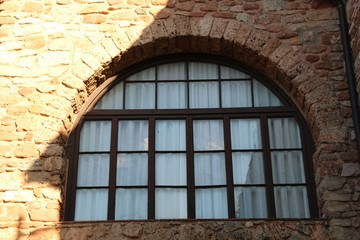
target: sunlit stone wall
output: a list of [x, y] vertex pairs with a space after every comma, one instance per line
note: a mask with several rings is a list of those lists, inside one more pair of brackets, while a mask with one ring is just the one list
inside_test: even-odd
[[[141, 233], [130, 236], [123, 234], [129, 223], [116, 223], [123, 227], [121, 234], [109, 235], [106, 224], [62, 223], [67, 173], [66, 145], [68, 136], [82, 107], [91, 94], [108, 78], [131, 65], [152, 57], [177, 53], [204, 53], [215, 54], [239, 61], [266, 75], [289, 95], [306, 119], [312, 132], [316, 148], [313, 159], [321, 220], [317, 221], [282, 222], [261, 221], [249, 226], [263, 229], [262, 240], [278, 231], [277, 238], [295, 236], [299, 239], [318, 239], [319, 233], [326, 239], [329, 233], [331, 239], [357, 239], [359, 235], [360, 208], [359, 197], [360, 173], [343, 60], [337, 9], [327, 0], [83, 0], [2, 0], [0, 7], [0, 228], [0, 239], [40, 239], [37, 234], [49, 226], [44, 238], [71, 238], [64, 232], [73, 232], [82, 239], [94, 237], [150, 237], [145, 229], [150, 223], [140, 223]], [[358, 30], [359, 3], [354, 0], [349, 2], [351, 26], [357, 74], [359, 80]], [[225, 223], [215, 221], [208, 224], [218, 239], [226, 239], [229, 232], [242, 232], [247, 223], [240, 221], [230, 223], [236, 225], [231, 231], [220, 227]], [[156, 226], [164, 233], [155, 236], [168, 236], [176, 231], [169, 227], [169, 222], [159, 221]], [[200, 229], [195, 221], [175, 224], [181, 233], [182, 228]], [[205, 230], [197, 230], [195, 236], [208, 236]], [[87, 228], [96, 229], [95, 234], [87, 236]]]

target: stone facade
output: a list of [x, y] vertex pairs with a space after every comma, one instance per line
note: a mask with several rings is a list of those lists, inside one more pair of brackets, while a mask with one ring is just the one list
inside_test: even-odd
[[[345, 73], [337, 10], [331, 0], [111, 0], [4, 0], [0, 5], [0, 207], [0, 238], [5, 239], [67, 239], [76, 238], [111, 239], [115, 238], [219, 239], [358, 239], [360, 235], [360, 169]], [[315, 144], [313, 162], [321, 220], [277, 221], [166, 221], [74, 223], [60, 222], [63, 218], [67, 170], [66, 145], [69, 134], [76, 123], [79, 112], [91, 94], [107, 79], [125, 68], [148, 58], [176, 53], [205, 53], [218, 55], [239, 61], [266, 75], [288, 94], [305, 118], [311, 130]], [[348, 3], [356, 78], [360, 80], [359, 57], [359, 1], [353, 0]]]

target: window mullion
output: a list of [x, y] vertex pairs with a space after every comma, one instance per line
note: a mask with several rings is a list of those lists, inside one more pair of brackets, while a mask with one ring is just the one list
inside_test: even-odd
[[268, 217], [270, 218], [274, 218], [276, 217], [274, 193], [273, 178], [272, 174], [271, 159], [270, 147], [269, 132], [268, 128], [267, 117], [262, 115], [261, 120], [261, 130], [262, 144], [264, 152], [263, 154], [264, 158], [264, 170], [266, 186], [267, 206], [268, 213]]
[[233, 178], [233, 174], [231, 146], [231, 142], [230, 138], [231, 134], [230, 125], [230, 121], [229, 116], [225, 116], [224, 119], [224, 133], [225, 153], [226, 174], [227, 188], [228, 209], [228, 217], [231, 218], [235, 218], [234, 193]]
[[115, 212], [116, 180], [117, 160], [117, 156], [118, 134], [118, 119], [113, 117], [112, 122], [112, 127], [111, 140], [110, 151], [109, 182], [109, 189], [108, 210], [108, 220], [114, 220], [115, 218]]
[[149, 130], [148, 161], [148, 219], [155, 219], [155, 118], [150, 116], [149, 121]]
[[191, 117], [188, 116], [186, 120], [186, 134], [187, 162], [187, 188], [188, 210], [188, 218], [190, 219], [194, 219], [195, 217], [195, 199], [194, 178], [194, 160], [193, 139], [193, 132], [192, 121]]

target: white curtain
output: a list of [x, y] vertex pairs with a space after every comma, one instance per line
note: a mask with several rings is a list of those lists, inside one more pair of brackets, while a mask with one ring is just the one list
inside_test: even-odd
[[279, 98], [272, 92], [266, 87], [258, 81], [254, 79], [253, 80], [254, 107], [264, 107], [279, 106], [283, 106], [283, 105]]
[[273, 180], [275, 184], [288, 183], [305, 183], [305, 176], [303, 162], [302, 151], [272, 151], [271, 154], [271, 159], [273, 175]]
[[166, 186], [186, 186], [187, 181], [186, 166], [186, 154], [178, 153], [165, 153], [161, 154], [156, 154], [155, 167], [155, 182], [157, 186], [165, 185]]
[[126, 154], [122, 153], [117, 155], [117, 178], [116, 182], [117, 186], [130, 186], [143, 185], [143, 186], [148, 184], [148, 153], [132, 153]]
[[262, 152], [232, 152], [233, 175], [233, 180], [234, 184], [261, 184], [265, 183], [264, 177], [263, 154]]
[[197, 62], [190, 62], [189, 65], [189, 79], [192, 80], [198, 80], [217, 79], [219, 78], [218, 69], [217, 65], [216, 64]]
[[250, 76], [244, 73], [232, 68], [224, 66], [221, 66], [220, 69], [220, 73], [221, 79], [249, 79], [250, 77]]
[[235, 209], [236, 218], [265, 218], [268, 216], [267, 211], [266, 192], [264, 187], [234, 187]]
[[118, 150], [123, 151], [146, 151], [148, 148], [148, 121], [146, 120], [121, 120], [120, 122], [119, 120], [118, 135]]
[[221, 120], [194, 120], [193, 123], [194, 148], [195, 151], [200, 150], [223, 150], [224, 148], [224, 142], [223, 121]]
[[251, 81], [222, 81], [221, 84], [221, 91], [222, 107], [227, 108], [248, 107], [252, 107], [251, 85]]
[[187, 98], [186, 83], [184, 82], [159, 82], [157, 88], [157, 108], [160, 109], [182, 109], [187, 108]]
[[285, 187], [275, 187], [274, 192], [275, 196], [276, 216], [279, 218], [306, 218], [310, 217], [308, 203], [308, 199], [306, 187], [302, 186], [289, 186]]
[[100, 99], [94, 108], [95, 109], [99, 110], [102, 109], [122, 109], [123, 107], [123, 82], [121, 82], [116, 85], [110, 90]]
[[108, 197], [108, 189], [77, 189], [76, 193], [75, 214], [74, 221], [86, 221], [105, 220], [107, 219]]
[[196, 218], [201, 219], [209, 219], [214, 218], [212, 219], [223, 218], [228, 218], [227, 194], [226, 188], [225, 188], [208, 188], [204, 189], [195, 189], [195, 198]]
[[[186, 153], [176, 153], [176, 151], [186, 151], [186, 133], [185, 120], [157, 120], [155, 124], [155, 151], [168, 151], [168, 153], [157, 153], [155, 161], [155, 182], [156, 186], [182, 186], [186, 187], [187, 181]], [[162, 188], [157, 187], [155, 191], [155, 218], [158, 219], [183, 218], [187, 218], [187, 188], [170, 188], [172, 187]]]
[[79, 154], [78, 166], [77, 185], [79, 187], [83, 187], [108, 186], [109, 182], [109, 166], [110, 160], [109, 154]]
[[183, 218], [187, 218], [187, 192], [186, 188], [156, 188], [155, 195], [155, 219], [166, 219]]
[[155, 83], [127, 83], [125, 89], [125, 109], [154, 109], [155, 107]]
[[260, 120], [258, 119], [231, 119], [230, 123], [231, 131], [231, 142], [232, 148], [233, 150], [238, 149], [261, 149], [262, 146], [261, 141], [261, 137]]
[[190, 108], [219, 108], [220, 106], [219, 95], [219, 83], [217, 82], [190, 82], [189, 87], [189, 102]]
[[[92, 189], [91, 187], [95, 187], [102, 186], [107, 187], [109, 182], [109, 154], [79, 154], [77, 187], [89, 187], [88, 189], [78, 189], [76, 192], [75, 221], [106, 220], [107, 218], [108, 190], [106, 189]], [[83, 126], [80, 133], [80, 146], [79, 151], [83, 152], [110, 151], [111, 129], [111, 121], [86, 121]]]
[[147, 189], [141, 189], [143, 188], [135, 189], [128, 189], [120, 188], [116, 190], [115, 216], [115, 220], [141, 219], [147, 219], [148, 201], [148, 194]]
[[185, 120], [156, 120], [155, 141], [155, 149], [158, 151], [186, 151], [186, 124]]
[[186, 78], [186, 72], [185, 67], [186, 63], [182, 62], [176, 62], [178, 63], [174, 63], [159, 65], [157, 69], [157, 74], [158, 80], [185, 80]]
[[226, 177], [225, 162], [225, 158], [224, 153], [194, 153], [195, 177], [195, 186], [214, 185], [226, 185]]
[[271, 118], [268, 120], [269, 128], [270, 146], [272, 149], [291, 148], [301, 148], [301, 142], [300, 131], [296, 121], [294, 118]]
[[152, 68], [149, 68], [139, 72], [132, 75], [127, 78], [126, 77], [126, 81], [151, 81], [156, 79], [155, 76], [155, 67], [150, 67]]
[[85, 152], [89, 151], [93, 152], [100, 151], [110, 151], [111, 129], [111, 122], [109, 121], [86, 121], [82, 127], [80, 134], [80, 147], [79, 151], [81, 152]]

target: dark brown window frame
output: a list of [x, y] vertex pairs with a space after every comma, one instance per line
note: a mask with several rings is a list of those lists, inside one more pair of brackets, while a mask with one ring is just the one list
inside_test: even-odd
[[[112, 126], [110, 158], [110, 171], [108, 213], [108, 220], [114, 220], [115, 214], [116, 165], [118, 121], [125, 119], [149, 119], [149, 148], [148, 153], [149, 161], [148, 170], [149, 174], [148, 191], [148, 219], [155, 219], [155, 163], [154, 130], [155, 119], [185, 119], [187, 124], [186, 131], [187, 143], [187, 179], [188, 219], [195, 219], [195, 195], [193, 159], [194, 153], [192, 142], [192, 119], [223, 119], [224, 125], [224, 135], [225, 147], [223, 151], [225, 155], [227, 188], [228, 210], [228, 218], [235, 218], [234, 197], [234, 186], [241, 186], [233, 183], [230, 139], [230, 118], [260, 118], [261, 126], [262, 150], [264, 156], [265, 184], [258, 184], [266, 187], [266, 200], [268, 212], [268, 218], [276, 218], [274, 194], [274, 186], [306, 185], [310, 216], [312, 218], [318, 218], [318, 212], [313, 170], [311, 159], [314, 149], [311, 134], [304, 119], [287, 95], [259, 73], [253, 72], [247, 68], [227, 59], [210, 55], [176, 55], [155, 59], [138, 64], [120, 74], [121, 78], [115, 77], [109, 80], [109, 84], [98, 89], [92, 96], [82, 110], [79, 120], [71, 134], [68, 141], [68, 148], [69, 166], [66, 197], [65, 220], [74, 221], [77, 175], [79, 150], [79, 137], [82, 124], [86, 121], [107, 120], [112, 121]], [[151, 66], [180, 61], [194, 61], [215, 63], [237, 69], [255, 78], [272, 91], [286, 105], [279, 107], [257, 107], [235, 108], [205, 109], [189, 109], [167, 110], [158, 109], [150, 110], [91, 110], [95, 103], [110, 89], [128, 76]], [[269, 135], [267, 119], [271, 117], [290, 117], [295, 118], [300, 128], [306, 184], [273, 184], [270, 153]], [[245, 185], [252, 186], [256, 184]]]

